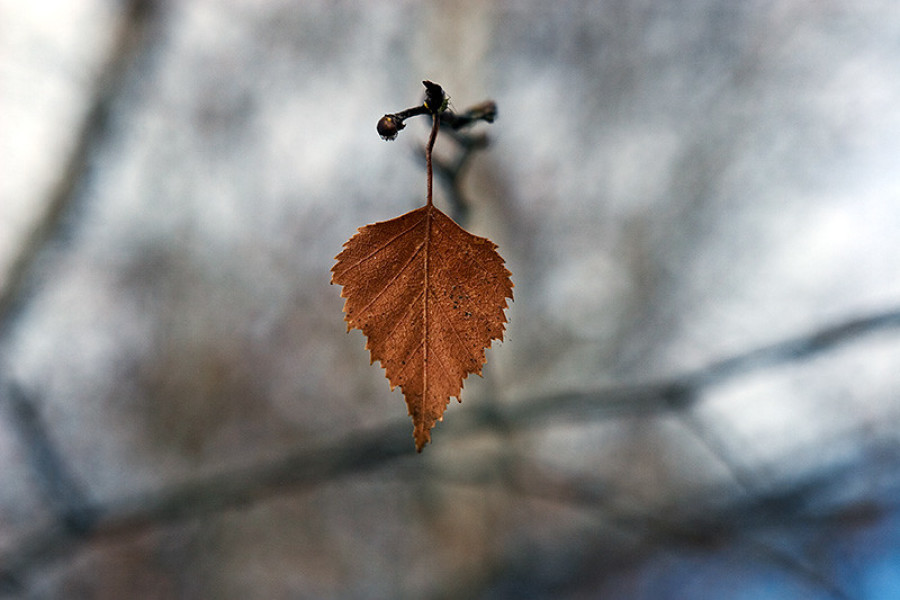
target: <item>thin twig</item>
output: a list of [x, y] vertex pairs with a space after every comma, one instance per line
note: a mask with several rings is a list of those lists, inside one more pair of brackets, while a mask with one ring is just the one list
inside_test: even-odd
[[436, 178], [443, 186], [447, 203], [450, 208], [450, 216], [456, 222], [463, 225], [467, 222], [471, 203], [462, 191], [462, 182], [466, 169], [476, 151], [482, 150], [488, 146], [488, 137], [484, 134], [469, 134], [450, 129], [448, 137], [456, 143], [455, 155], [449, 160], [443, 160], [439, 157], [433, 157], [433, 166]]
[[686, 410], [678, 413], [681, 421], [692, 435], [700, 441], [719, 461], [729, 472], [732, 478], [744, 493], [752, 494], [758, 491], [760, 478], [757, 473], [735, 458], [721, 438], [704, 425], [695, 411]]
[[429, 139], [427, 144], [425, 153], [426, 159], [427, 189], [427, 207], [433, 206], [433, 169], [432, 158], [433, 150], [440, 124], [440, 118], [438, 113], [433, 113], [433, 123]]

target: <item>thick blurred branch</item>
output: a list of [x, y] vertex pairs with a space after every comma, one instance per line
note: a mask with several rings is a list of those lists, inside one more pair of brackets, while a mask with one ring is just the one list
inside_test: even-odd
[[[17, 550], [0, 558], [0, 589], [18, 589], [17, 583], [27, 579], [33, 569], [77, 549], [80, 541], [133, 536], [161, 526], [239, 508], [281, 494], [385, 466], [415, 454], [406, 418], [376, 428], [348, 433], [335, 438], [309, 443], [277, 460], [208, 477], [163, 490], [81, 507], [95, 518], [81, 531], [55, 524], [33, 536]], [[582, 392], [543, 396], [505, 406], [486, 402], [457, 412], [442, 426], [443, 435], [464, 436], [502, 426], [513, 430], [541, 427], [552, 421], [580, 422], [680, 410], [693, 405], [705, 386], [756, 370], [793, 363], [862, 339], [867, 334], [900, 328], [900, 309], [849, 320], [725, 359], [695, 371], [671, 379]], [[809, 494], [802, 490], [802, 499], [793, 501], [794, 510], [786, 510], [785, 500], [802, 487], [798, 485], [772, 499], [757, 494], [747, 499], [758, 507], [742, 505], [738, 513], [749, 515], [750, 522], [758, 524], [785, 518], [808, 506]], [[707, 524], [697, 523], [687, 528], [694, 534], [736, 521], [728, 510]], [[772, 511], [773, 501], [777, 501], [777, 511]]]
[[664, 380], [626, 385], [591, 391], [563, 393], [539, 397], [517, 403], [506, 417], [514, 425], [523, 425], [550, 418], [578, 422], [590, 418], [609, 418], [619, 416], [645, 414], [688, 407], [699, 399], [699, 393], [709, 386], [737, 376], [768, 368], [805, 360], [876, 332], [900, 329], [900, 310], [891, 310], [838, 323], [712, 363], [703, 368]]
[[58, 238], [66, 223], [66, 216], [70, 216], [81, 185], [90, 167], [90, 158], [107, 137], [110, 130], [110, 118], [113, 106], [127, 80], [132, 66], [146, 49], [151, 36], [152, 25], [157, 21], [159, 9], [157, 0], [129, 0], [124, 7], [124, 13], [110, 51], [109, 59], [91, 94], [89, 109], [75, 138], [74, 148], [60, 171], [59, 177], [49, 195], [44, 212], [22, 246], [17, 256], [12, 262], [5, 285], [0, 290], [0, 345], [5, 341], [19, 314], [25, 307], [40, 279], [37, 267], [40, 257], [49, 244]]
[[410, 436], [408, 420], [363, 432], [355, 432], [349, 440], [345, 436], [304, 446], [278, 460], [243, 469], [237, 469], [162, 490], [104, 503], [83, 506], [83, 511], [96, 517], [89, 528], [77, 531], [57, 523], [31, 536], [13, 553], [0, 557], [0, 593], [16, 593], [26, 586], [33, 568], [72, 553], [84, 541], [108, 541], [120, 538], [131, 538], [169, 524], [198, 518], [242, 507], [293, 490], [306, 488], [354, 473], [367, 471], [415, 454]]
[[[81, 186], [90, 169], [91, 157], [108, 137], [113, 108], [136, 62], [146, 51], [159, 15], [157, 0], [130, 0], [124, 3], [122, 16], [101, 76], [90, 93], [89, 108], [74, 141], [74, 146], [49, 194], [44, 211], [12, 262], [0, 294], [0, 348], [4, 347], [20, 315], [26, 308], [41, 280], [41, 260], [50, 246], [63, 237], [69, 220], [74, 215]], [[23, 446], [35, 478], [56, 520], [50, 528], [25, 543], [19, 551], [21, 557], [45, 554], [46, 550], [41, 540], [62, 546], [64, 541], [94, 530], [93, 514], [80, 487], [45, 427], [38, 408], [30, 394], [6, 380], [7, 365], [0, 361], [0, 392], [8, 410], [7, 415]], [[0, 580], [0, 593], [17, 593], [15, 565], [4, 557], [0, 565], [4, 573]]]

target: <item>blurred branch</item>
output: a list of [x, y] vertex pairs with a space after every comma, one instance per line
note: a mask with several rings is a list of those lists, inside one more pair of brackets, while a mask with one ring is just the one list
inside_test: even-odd
[[9, 408], [8, 415], [21, 444], [26, 450], [26, 457], [30, 463], [31, 471], [35, 474], [37, 482], [57, 521], [64, 529], [75, 534], [87, 531], [91, 528], [93, 516], [89, 510], [85, 510], [87, 500], [81, 486], [68, 468], [58, 448], [51, 438], [31, 397], [16, 384], [5, 386], [5, 397]]
[[900, 329], [900, 310], [891, 310], [841, 322], [721, 360], [691, 372], [653, 382], [630, 384], [598, 390], [547, 395], [515, 403], [507, 417], [513, 425], [529, 425], [549, 418], [578, 422], [589, 418], [598, 419], [630, 415], [639, 415], [686, 408], [694, 404], [704, 389], [732, 378], [768, 368], [799, 362], [859, 340], [872, 333]]
[[[822, 497], [829, 497], [860, 480], [858, 464], [852, 459], [842, 466], [811, 475], [720, 507], [709, 502], [709, 497], [718, 497], [707, 491], [696, 501], [689, 499], [668, 510], [644, 508], [615, 497], [612, 484], [582, 474], [562, 473], [554, 466], [542, 464], [531, 457], [501, 449], [487, 460], [471, 464], [442, 463], [429, 470], [429, 479], [439, 478], [449, 485], [479, 486], [498, 481], [498, 464], [514, 464], [503, 483], [509, 491], [524, 498], [554, 503], [576, 508], [597, 521], [592, 540], [581, 539], [574, 562], [569, 546], [532, 547], [527, 555], [500, 556], [495, 559], [498, 563], [485, 567], [491, 580], [484, 582], [484, 573], [474, 573], [473, 589], [511, 585], [532, 590], [558, 591], [567, 579], [580, 585], [601, 571], [626, 568], [656, 552], [707, 553], [729, 547], [773, 566], [838, 600], [849, 600], [853, 597], [834, 581], [831, 573], [784, 549], [760, 539], [756, 534], [792, 528], [828, 537], [830, 532], [856, 525], [866, 527], [900, 509], [895, 500], [899, 478], [881, 490], [888, 501], [880, 504], [874, 501], [837, 502], [821, 508]], [[896, 470], [900, 456], [895, 451], [891, 453], [891, 463], [874, 466], [873, 471]], [[556, 570], [535, 569], [533, 564], [567, 564], [565, 575]], [[443, 597], [439, 587], [421, 595], [427, 597]], [[881, 442], [872, 451], [879, 455]], [[454, 589], [459, 589], [460, 581], [453, 581]], [[598, 564], [606, 563], [606, 569], [598, 569]]]
[[[0, 290], [0, 347], [4, 344], [40, 282], [39, 264], [48, 247], [63, 236], [67, 219], [72, 216], [82, 183], [90, 170], [91, 157], [109, 136], [111, 113], [135, 62], [146, 50], [153, 26], [158, 20], [159, 9], [157, 0], [130, 0], [125, 3], [109, 53], [109, 57], [94, 88], [89, 94], [89, 107], [80, 128], [75, 135], [73, 149], [62, 166], [57, 180], [51, 189], [44, 210], [11, 263], [4, 285]], [[20, 557], [46, 553], [43, 541], [63, 547], [63, 542], [93, 530], [94, 516], [82, 490], [50, 436], [30, 395], [19, 387], [3, 381], [0, 385], [11, 423], [23, 446], [36, 480], [56, 520], [47, 530], [28, 540], [19, 550]], [[0, 594], [15, 594], [19, 588], [15, 572], [8, 571], [10, 564], [4, 556], [1, 565], [7, 575], [0, 577]], [[0, 368], [0, 380], [4, 380], [7, 367], [4, 363]]]
[[447, 201], [450, 206], [450, 215], [453, 220], [464, 226], [468, 219], [471, 204], [462, 191], [462, 181], [466, 168], [475, 152], [486, 148], [489, 143], [488, 137], [485, 133], [472, 134], [450, 130], [450, 138], [454, 140], [457, 147], [454, 155], [450, 160], [437, 157], [432, 158], [435, 172], [445, 191]]
[[168, 488], [108, 502], [82, 506], [83, 510], [95, 517], [87, 528], [78, 531], [55, 524], [28, 537], [14, 552], [0, 556], [0, 592], [17, 592], [26, 587], [33, 568], [70, 554], [85, 542], [110, 541], [123, 538], [129, 539], [170, 524], [236, 509], [297, 489], [301, 489], [388, 464], [402, 457], [411, 457], [416, 455], [411, 441], [408, 420], [378, 428], [352, 434], [352, 439], [342, 436], [337, 439], [315, 443], [300, 448], [278, 460], [242, 469], [236, 469]]
[[75, 138], [73, 150], [60, 171], [59, 177], [49, 195], [45, 210], [12, 262], [5, 285], [0, 291], [0, 344], [5, 340], [16, 319], [37, 286], [39, 277], [35, 267], [48, 244], [59, 237], [65, 223], [65, 217], [73, 211], [79, 188], [90, 168], [90, 158], [107, 137], [110, 130], [109, 122], [113, 106], [125, 83], [131, 67], [144, 51], [150, 37], [151, 25], [157, 21], [158, 0], [129, 0], [124, 7], [124, 12], [109, 54], [109, 59], [92, 93], [89, 109]]
[[[395, 463], [399, 459], [415, 455], [406, 418], [375, 428], [305, 445], [277, 460], [245, 468], [231, 470], [166, 489], [84, 507], [94, 518], [82, 532], [55, 525], [34, 535], [14, 551], [0, 558], [0, 589], [17, 589], [36, 567], [75, 550], [82, 541], [131, 537], [162, 526], [239, 508], [279, 495]], [[581, 422], [678, 410], [693, 405], [705, 386], [759, 369], [798, 362], [858, 340], [871, 333], [900, 328], [900, 311], [890, 311], [839, 323], [719, 361], [708, 366], [671, 379], [584, 392], [539, 397], [504, 407], [493, 402], [456, 412], [441, 430], [446, 434], [462, 436], [493, 429], [499, 424], [512, 430], [544, 426], [549, 420]], [[758, 504], [756, 509], [743, 504], [739, 509], [761, 526], [763, 515], [797, 515], [797, 510], [787, 511], [783, 492], [773, 499], [757, 494], [747, 500]], [[722, 527], [734, 527], [740, 520], [720, 511], [724, 519], [679, 526], [691, 536], [719, 535]], [[793, 486], [787, 495], [803, 492], [793, 506], [806, 508], [810, 497], [800, 486]], [[638, 522], [650, 522], [645, 514]], [[653, 527], [658, 533], [666, 528]]]
[[683, 411], [679, 413], [681, 421], [685, 426], [720, 462], [729, 472], [733, 480], [742, 488], [745, 493], [754, 493], [760, 486], [760, 480], [759, 473], [745, 466], [734, 454], [731, 449], [723, 440], [721, 435], [711, 427], [707, 426], [695, 412]]

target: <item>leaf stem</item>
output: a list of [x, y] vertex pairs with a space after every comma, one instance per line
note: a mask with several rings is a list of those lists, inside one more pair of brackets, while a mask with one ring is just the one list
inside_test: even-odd
[[433, 149], [439, 128], [440, 122], [440, 114], [437, 112], [433, 112], [433, 124], [428, 143], [426, 147], [426, 161], [427, 183], [427, 206], [430, 207], [433, 205], [433, 177], [432, 154]]

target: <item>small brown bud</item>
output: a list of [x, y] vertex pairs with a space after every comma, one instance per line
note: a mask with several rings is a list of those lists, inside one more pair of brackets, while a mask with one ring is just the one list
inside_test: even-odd
[[405, 127], [403, 123], [393, 115], [385, 115], [377, 122], [377, 130], [382, 139], [387, 140], [392, 140], [396, 138], [399, 131]]

